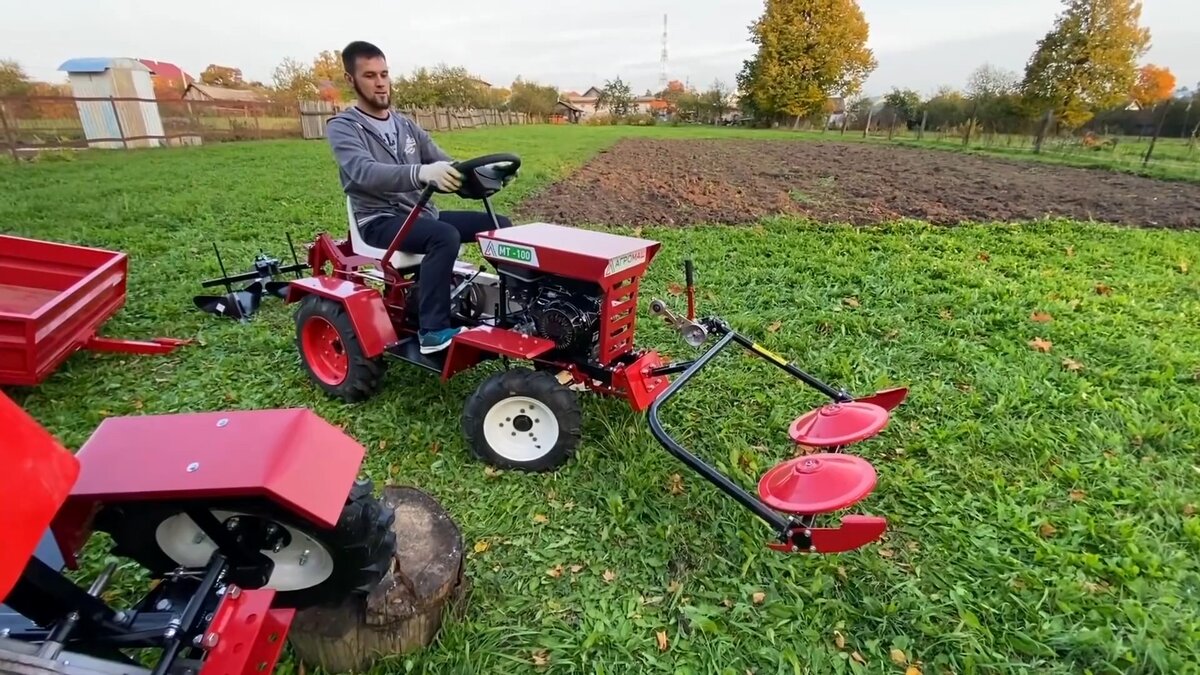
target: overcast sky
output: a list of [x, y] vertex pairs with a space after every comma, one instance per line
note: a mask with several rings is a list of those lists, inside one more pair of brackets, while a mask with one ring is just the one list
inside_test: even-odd
[[[663, 13], [669, 14], [669, 76], [704, 88], [717, 78], [732, 87], [743, 59], [753, 55], [747, 27], [762, 11], [764, 3], [752, 0], [617, 0], [578, 2], [467, 0], [432, 2], [358, 0], [338, 8], [328, 0], [210, 0], [205, 3], [179, 3], [166, 0], [57, 0], [50, 3], [0, 0], [0, 58], [16, 58], [35, 79], [66, 81], [57, 68], [66, 59], [85, 56], [124, 56], [174, 62], [196, 77], [210, 63], [240, 67], [247, 79], [269, 82], [274, 67], [286, 56], [307, 60], [323, 49], [335, 49], [354, 39], [372, 40], [386, 52], [394, 74], [440, 62], [465, 66], [493, 84], [508, 85], [516, 75], [580, 92], [618, 74], [632, 84], [636, 93], [658, 86]], [[928, 94], [941, 83], [962, 86], [970, 70], [985, 61], [1020, 72], [1037, 41], [1051, 25], [1062, 4], [1057, 0], [860, 0], [879, 66], [866, 85], [866, 93], [876, 95], [900, 85]], [[1182, 86], [1195, 87], [1200, 78], [1200, 0], [1144, 0], [1143, 24], [1151, 29], [1154, 45], [1145, 60], [1172, 68]]]

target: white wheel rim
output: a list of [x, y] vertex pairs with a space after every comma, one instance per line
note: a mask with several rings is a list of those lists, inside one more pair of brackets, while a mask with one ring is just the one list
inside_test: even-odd
[[522, 462], [534, 461], [548, 454], [557, 444], [560, 432], [557, 418], [546, 404], [533, 398], [522, 396], [512, 396], [499, 401], [487, 413], [483, 422], [484, 438], [494, 452], [509, 461]]
[[[326, 580], [332, 574], [334, 563], [329, 551], [319, 542], [306, 534], [275, 520], [276, 524], [289, 534], [289, 543], [277, 551], [266, 549], [261, 552], [274, 561], [274, 568], [266, 587], [279, 591], [291, 591], [312, 587]], [[159, 548], [178, 565], [186, 567], [201, 567], [207, 564], [216, 546], [186, 513], [178, 513], [162, 521], [156, 529], [155, 535]], [[212, 515], [222, 523], [235, 516], [262, 517], [238, 512], [213, 510]]]

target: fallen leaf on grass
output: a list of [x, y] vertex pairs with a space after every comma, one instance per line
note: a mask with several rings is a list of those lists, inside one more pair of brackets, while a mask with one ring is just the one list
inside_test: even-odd
[[1094, 288], [1096, 293], [1102, 295], [1111, 295], [1112, 291], [1111, 287], [1103, 283], [1097, 283]]
[[603, 576], [604, 581], [610, 583], [615, 580], [616, 576], [615, 572], [611, 570], [605, 570], [602, 576]]
[[1045, 523], [1039, 528], [1039, 532], [1042, 537], [1048, 538], [1056, 534], [1057, 530], [1051, 523]]
[[679, 495], [683, 494], [684, 490], [682, 478], [680, 474], [674, 474], [670, 477], [669, 484], [669, 492], [673, 495]]
[[440, 454], [440, 443], [435, 441], [430, 447], [431, 454]]
[[1182, 511], [1183, 515], [1190, 517], [1196, 513], [1196, 505], [1189, 503], [1183, 507]]
[[908, 663], [908, 659], [905, 653], [901, 650], [893, 647], [890, 651], [890, 657], [892, 661], [898, 665], [905, 665]]
[[879, 548], [879, 554], [883, 557], [891, 559], [895, 556], [895, 551], [889, 548]]
[[1062, 362], [1062, 366], [1068, 370], [1074, 372], [1078, 372], [1083, 368], [1083, 364], [1070, 358], [1064, 358]]
[[558, 578], [562, 576], [563, 568], [561, 564], [558, 564], [554, 567], [547, 570], [547, 575], [554, 578]]
[[570, 567], [570, 571], [575, 574], [576, 574], [582, 571], [583, 567], [583, 565], [582, 565], [577, 564]]
[[848, 576], [846, 570], [843, 566], [838, 566], [836, 571], [839, 577], [843, 580], [848, 580]]
[[549, 660], [548, 652], [544, 649], [533, 650], [532, 657], [532, 661], [535, 666], [545, 666], [548, 664]]
[[978, 260], [983, 261], [981, 262], [986, 262], [990, 261], [990, 254], [985, 251], [980, 251], [977, 256]]
[[767, 331], [773, 333], [778, 332], [782, 326], [782, 322], [777, 321], [767, 326]]
[[1030, 317], [1033, 322], [1043, 323], [1052, 321], [1052, 316], [1048, 313], [1040, 311], [1035, 311]]
[[681, 295], [685, 290], [683, 286], [677, 283], [671, 283], [668, 287], [668, 292], [672, 295]]
[[481, 553], [489, 549], [489, 543], [485, 540], [480, 540], [475, 543], [474, 548], [475, 553]]
[[389, 476], [395, 476], [398, 472], [398, 466], [395, 464], [389, 464], [388, 470]]
[[914, 665], [909, 665], [905, 672], [905, 675], [922, 675], [922, 672], [920, 668]]
[[848, 306], [854, 308], [860, 307], [860, 303], [858, 299], [854, 297], [847, 297], [842, 301]]
[[1086, 496], [1086, 492], [1081, 490], [1071, 490], [1069, 493], [1069, 499], [1074, 502], [1079, 502], [1083, 500]]
[[951, 310], [947, 309], [944, 309], [939, 312], [939, 317], [943, 320], [949, 321], [953, 319], [953, 314]]
[[1053, 343], [1040, 337], [1032, 339], [1028, 343], [1031, 347], [1041, 352], [1050, 352]]
[[488, 478], [493, 478], [499, 476], [501, 473], [501, 471], [491, 466], [487, 466], [484, 470], [485, 476]]
[[845, 649], [846, 641], [844, 635], [839, 631], [834, 631], [834, 640], [836, 645], [838, 649]]
[[573, 501], [568, 501], [563, 504], [563, 509], [567, 511], [571, 511], [574, 508], [575, 504]]
[[1178, 268], [1182, 274], [1188, 274], [1189, 266], [1187, 261], [1180, 261], [1178, 265]]
[[550, 521], [547, 515], [541, 514], [537, 514], [533, 516], [533, 522], [540, 524], [546, 524]]
[[656, 631], [656, 638], [659, 650], [662, 651], [666, 651], [668, 648], [668, 637], [666, 631]]
[[1075, 254], [1075, 250], [1074, 246], [1067, 246], [1065, 252], [1067, 257], [1073, 257]]
[[757, 605], [757, 604], [761, 604], [765, 601], [766, 593], [759, 591], [761, 592], [755, 592], [752, 596], [752, 602]]
[[682, 584], [675, 580], [673, 580], [668, 584], [667, 589], [668, 593], [674, 594], [678, 592], [682, 589]]
[[885, 339], [890, 340], [894, 339], [900, 335], [900, 329], [893, 329], [885, 335]]
[[851, 659], [852, 659], [862, 665], [866, 665], [868, 663], [863, 656], [859, 652], [855, 651], [851, 654]]

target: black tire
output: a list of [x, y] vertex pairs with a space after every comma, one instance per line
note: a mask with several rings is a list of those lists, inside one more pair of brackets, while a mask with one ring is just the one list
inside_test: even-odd
[[[266, 587], [276, 588], [275, 605], [300, 609], [343, 599], [348, 596], [369, 594], [390, 570], [396, 544], [396, 535], [392, 528], [395, 517], [394, 511], [373, 495], [373, 485], [370, 480], [356, 481], [350, 492], [334, 529], [317, 527], [272, 502], [255, 499], [211, 501], [203, 504], [214, 511], [229, 511], [266, 519], [313, 539], [329, 554], [332, 569], [327, 577], [315, 585], [282, 591], [269, 581]], [[152, 576], [161, 577], [181, 566], [159, 546], [156, 535], [163, 522], [184, 512], [184, 503], [150, 504], [135, 502], [104, 507], [96, 517], [95, 528], [109, 534], [113, 541], [112, 553], [132, 559], [147, 569]]]
[[[381, 389], [386, 362], [383, 356], [368, 358], [365, 354], [360, 340], [342, 303], [315, 295], [308, 295], [301, 300], [295, 315], [295, 344], [306, 372], [312, 382], [332, 396], [348, 403], [360, 402], [369, 398]], [[306, 347], [305, 330], [311, 326], [331, 326], [336, 333], [335, 350], [343, 354], [345, 358], [345, 368], [340, 379], [336, 379], [337, 373], [330, 372], [328, 366], [324, 367], [309, 352], [310, 347]]]
[[[554, 470], [566, 463], [576, 450], [582, 435], [582, 416], [577, 395], [558, 381], [552, 373], [524, 368], [515, 368], [492, 376], [483, 382], [466, 402], [461, 421], [465, 438], [474, 455], [486, 463], [499, 468], [536, 472]], [[490, 426], [494, 440], [500, 428], [522, 441], [512, 447], [494, 447], [485, 428]], [[535, 436], [540, 428], [543, 433], [556, 432], [552, 444]], [[502, 421], [499, 417], [504, 411], [501, 405], [513, 408]], [[522, 407], [525, 402], [514, 397], [533, 400], [532, 406]], [[497, 416], [489, 421], [488, 413], [497, 408]], [[552, 419], [542, 420], [542, 415], [549, 415]]]

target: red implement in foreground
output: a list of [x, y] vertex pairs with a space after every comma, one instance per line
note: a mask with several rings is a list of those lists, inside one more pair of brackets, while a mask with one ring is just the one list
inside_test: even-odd
[[[190, 672], [196, 675], [260, 675], [274, 668], [296, 609], [368, 593], [386, 572], [395, 547], [394, 514], [373, 496], [370, 483], [355, 480], [365, 449], [308, 410], [269, 410], [108, 418], [74, 456], [10, 399], [0, 393], [0, 426], [7, 433], [0, 482], [6, 505], [0, 517], [0, 671], [161, 675]], [[133, 559], [157, 582], [139, 601], [125, 608], [111, 606], [102, 598], [117, 564], [110, 564], [85, 590], [63, 575], [94, 530], [112, 537], [113, 554]], [[155, 650], [154, 664], [147, 668], [127, 660], [134, 650]]]
[[[351, 202], [347, 200], [348, 239], [338, 241], [323, 232], [310, 247], [307, 266], [315, 276], [291, 282], [287, 301], [296, 303], [296, 345], [311, 380], [329, 394], [351, 403], [365, 400], [381, 390], [390, 358], [433, 370], [443, 381], [487, 361], [501, 360], [506, 367], [486, 378], [465, 403], [460, 422], [469, 447], [481, 460], [501, 468], [534, 471], [555, 470], [568, 460], [581, 440], [581, 410], [576, 392], [585, 390], [624, 399], [634, 411], [648, 411], [652, 433], [667, 450], [774, 528], [777, 548], [788, 551], [835, 552], [851, 550], [883, 535], [883, 518], [847, 515], [839, 528], [814, 528], [816, 516], [854, 505], [875, 487], [875, 472], [864, 459], [815, 460], [827, 469], [797, 469], [786, 463], [762, 483], [761, 501], [682, 447], [662, 429], [658, 414], [662, 404], [722, 349], [734, 342], [828, 396], [830, 403], [796, 420], [789, 432], [798, 445], [828, 448], [830, 457], [881, 432], [908, 390], [898, 388], [861, 398], [836, 390], [739, 334], [718, 317], [696, 320], [692, 264], [685, 262], [688, 314], [679, 317], [657, 298], [649, 302], [651, 314], [662, 318], [693, 348], [703, 347], [711, 335], [720, 336], [718, 343], [697, 360], [667, 364], [656, 350], [637, 347], [635, 337], [641, 283], [662, 245], [657, 241], [542, 222], [500, 228], [488, 199], [511, 181], [521, 163], [514, 154], [477, 157], [455, 165], [465, 178], [457, 196], [482, 202], [498, 227], [477, 236], [479, 251], [495, 272], [459, 260], [450, 279], [421, 279], [422, 256], [400, 252], [407, 232], [435, 191], [428, 187], [386, 250], [370, 246], [361, 237]], [[443, 351], [426, 355], [419, 350], [416, 300], [420, 284], [448, 284], [454, 324], [464, 328]], [[508, 368], [510, 359], [523, 364]]]
[[99, 328], [125, 304], [129, 260], [124, 253], [0, 234], [0, 385], [37, 385], [77, 350], [163, 355], [188, 342], [165, 337], [144, 341], [103, 338], [97, 335]]

